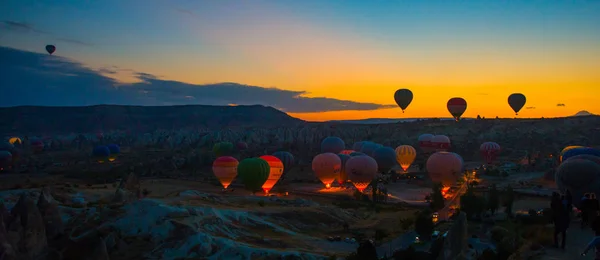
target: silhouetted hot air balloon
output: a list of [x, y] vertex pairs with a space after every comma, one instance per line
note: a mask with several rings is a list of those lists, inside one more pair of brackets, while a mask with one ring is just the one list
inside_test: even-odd
[[107, 146], [110, 151], [109, 161], [115, 161], [118, 155], [119, 153], [120, 155], [120, 147], [116, 144], [110, 144]]
[[340, 154], [349, 155], [354, 152], [356, 151], [353, 150], [342, 150], [340, 153]]
[[[570, 157], [569, 158], [565, 160], [565, 162], [570, 160], [581, 159], [589, 160], [594, 162], [600, 165], [600, 156], [597, 156], [585, 154], [580, 154], [582, 155], [577, 155]], [[13, 154], [13, 159], [14, 157], [14, 152]]]
[[213, 147], [213, 153], [214, 153], [216, 157], [229, 156], [233, 155], [234, 149], [234, 147], [232, 143], [230, 142], [222, 142], [215, 144]]
[[351, 157], [346, 163], [345, 169], [348, 176], [348, 180], [361, 192], [368, 186], [375, 177], [378, 170], [378, 166], [376, 160], [368, 156], [357, 156], [355, 157]]
[[444, 135], [435, 135], [431, 140], [431, 146], [433, 150], [438, 151], [446, 151], [450, 148], [451, 144], [450, 138]]
[[456, 121], [459, 121], [462, 115], [463, 115], [467, 108], [467, 103], [465, 99], [458, 97], [454, 97], [456, 98], [451, 98], [447, 103], [447, 108]]
[[219, 181], [222, 185], [224, 189], [227, 189], [228, 187], [233, 181], [237, 175], [238, 167], [239, 163], [237, 159], [229, 156], [224, 156], [216, 159], [213, 163], [212, 169], [215, 176]]
[[[566, 159], [558, 168], [555, 175], [555, 181], [559, 190], [564, 193], [569, 190], [574, 198], [581, 198], [586, 193], [593, 193], [600, 194], [600, 165], [592, 161], [584, 159], [576, 159], [568, 160]], [[582, 200], [574, 199], [573, 204], [577, 207], [579, 207]]]
[[569, 146], [565, 147], [561, 152], [560, 155], [560, 159], [561, 163], [563, 161], [563, 157], [564, 153], [572, 149], [581, 148], [586, 148], [583, 146]]
[[409, 106], [413, 99], [413, 92], [408, 89], [399, 89], [395, 92], [394, 97], [395, 101], [402, 111], [404, 114], [404, 110]]
[[398, 162], [402, 168], [405, 173], [414, 161], [417, 153], [415, 148], [409, 145], [400, 145], [402, 146], [398, 146], [395, 150], [397, 163]]
[[390, 147], [381, 147], [377, 149], [373, 152], [373, 157], [377, 163], [380, 172], [387, 172], [396, 165], [396, 153], [394, 149]]
[[47, 45], [46, 44], [45, 49], [51, 56], [56, 50], [56, 47], [53, 45]]
[[348, 179], [347, 174], [345, 170], [345, 165], [347, 161], [351, 158], [349, 155], [343, 154], [338, 154], [339, 159], [340, 157], [341, 163], [341, 168], [339, 176], [339, 177], [335, 179], [337, 180], [338, 184], [343, 185]]
[[336, 154], [341, 152], [341, 151], [345, 149], [345, 144], [343, 140], [338, 137], [335, 137], [331, 136], [324, 139], [321, 144], [321, 152], [324, 153], [332, 153]]
[[364, 142], [363, 141], [359, 141], [359, 142], [354, 143], [352, 147], [352, 150], [359, 151], [360, 151], [362, 147]]
[[282, 151], [278, 151], [272, 154], [272, 155], [278, 158], [283, 163], [284, 167], [284, 174], [288, 172], [294, 164], [294, 157], [290, 152]]
[[418, 138], [419, 147], [423, 152], [427, 153], [435, 151], [432, 146], [432, 142], [431, 142], [434, 136], [435, 135], [431, 134], [425, 133], [426, 134], [421, 134]]
[[238, 166], [238, 175], [247, 190], [254, 192], [261, 190], [262, 186], [267, 180], [269, 176], [270, 172], [270, 168], [268, 163], [264, 160], [259, 158], [248, 158], [241, 161]]
[[240, 141], [236, 143], [236, 146], [238, 150], [244, 150], [248, 149], [248, 144], [246, 142]]
[[12, 154], [8, 151], [3, 150], [1, 151], [0, 152], [0, 171], [7, 170], [11, 167], [13, 161], [12, 156]]
[[341, 170], [341, 160], [337, 154], [331, 153], [323, 153], [314, 157], [312, 163], [312, 169], [316, 175], [326, 187], [326, 188], [330, 188], [335, 179], [338, 178]]
[[12, 137], [10, 138], [9, 139], [9, 143], [13, 144], [14, 145], [20, 145], [22, 144], [22, 140], [18, 137]]
[[263, 191], [267, 194], [279, 180], [283, 174], [284, 169], [284, 165], [280, 159], [274, 156], [270, 155], [264, 155], [258, 158], [265, 160], [268, 164], [269, 164], [270, 170], [268, 178], [262, 186]]
[[382, 145], [372, 142], [364, 142], [361, 148], [360, 152], [361, 152], [369, 156], [373, 156], [373, 154], [375, 151], [377, 149], [381, 147], [382, 147]]
[[587, 147], [583, 147], [581, 148], [577, 148], [571, 149], [565, 152], [562, 157], [563, 161], [567, 160], [571, 157], [578, 155], [587, 155], [600, 156], [600, 150], [592, 148]]
[[512, 108], [516, 115], [518, 115], [518, 112], [523, 108], [526, 103], [526, 98], [523, 94], [519, 93], [512, 93], [508, 98], [508, 102], [510, 107]]
[[494, 142], [485, 142], [480, 145], [480, 152], [482, 155], [484, 159], [487, 164], [492, 164], [501, 149], [500, 145]]
[[436, 152], [429, 157], [426, 163], [426, 167], [428, 174], [433, 182], [439, 182], [446, 186], [452, 186], [462, 172], [463, 166], [460, 158], [455, 155], [455, 154], [447, 152]]
[[110, 155], [110, 151], [108, 147], [106, 146], [97, 146], [93, 149], [92, 153], [93, 157], [97, 159], [98, 162], [102, 163], [108, 160]]

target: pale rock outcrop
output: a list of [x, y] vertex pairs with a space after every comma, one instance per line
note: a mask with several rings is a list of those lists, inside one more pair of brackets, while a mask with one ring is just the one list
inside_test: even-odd
[[42, 215], [45, 224], [46, 236], [48, 240], [52, 240], [58, 236], [64, 233], [64, 225], [59, 208], [58, 203], [53, 197], [49, 188], [45, 186], [40, 193], [38, 201], [37, 206]]
[[20, 259], [29, 259], [37, 257], [45, 253], [48, 245], [46, 236], [46, 232], [43, 218], [34, 201], [34, 200], [27, 195], [23, 193], [11, 212], [11, 220], [7, 230], [9, 240], [15, 248], [17, 253], [20, 257]]

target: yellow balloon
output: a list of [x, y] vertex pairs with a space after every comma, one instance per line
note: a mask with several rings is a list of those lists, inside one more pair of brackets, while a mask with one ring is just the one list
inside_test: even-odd
[[414, 161], [416, 157], [416, 149], [413, 147], [409, 145], [403, 145], [399, 146], [395, 149], [397, 162], [401, 165], [401, 166], [405, 173], [407, 170], [411, 165]]
[[584, 148], [584, 146], [568, 146], [566, 147], [561, 151], [560, 156], [560, 162], [562, 162], [562, 158], [565, 152], [566, 152], [572, 149], [580, 148]]
[[18, 137], [12, 137], [9, 139], [9, 143], [14, 144], [12, 145], [17, 144], [21, 144], [22, 142], [22, 140]]

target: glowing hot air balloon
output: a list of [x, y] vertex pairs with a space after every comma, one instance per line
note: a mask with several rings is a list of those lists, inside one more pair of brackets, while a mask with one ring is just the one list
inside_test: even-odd
[[47, 45], [46, 44], [45, 49], [51, 56], [56, 50], [56, 47], [53, 45]]
[[565, 161], [569, 159], [571, 157], [579, 155], [585, 155], [600, 156], [600, 150], [592, 148], [586, 147], [582, 147], [584, 148], [577, 148], [571, 149], [567, 151], [563, 154], [562, 159]]
[[436, 151], [446, 151], [450, 148], [451, 144], [451, 142], [449, 138], [447, 136], [443, 135], [435, 135], [431, 140], [431, 144], [432, 148]]
[[10, 143], [14, 145], [18, 145], [22, 144], [22, 140], [18, 137], [12, 137], [9, 139], [9, 143]]
[[563, 155], [568, 151], [572, 149], [581, 148], [586, 148], [583, 146], [568, 146], [566, 147], [561, 151], [560, 156], [560, 160], [562, 163], [563, 159]]
[[491, 164], [495, 159], [501, 149], [500, 145], [494, 142], [486, 142], [480, 145], [480, 151], [487, 164]]
[[270, 169], [270, 170], [268, 178], [262, 186], [263, 191], [267, 194], [279, 180], [283, 174], [284, 169], [284, 165], [282, 161], [278, 158], [274, 156], [270, 155], [264, 155], [258, 158], [265, 160], [269, 165]]
[[107, 146], [110, 151], [109, 161], [115, 161], [118, 155], [119, 153], [120, 155], [120, 147], [116, 144], [110, 144]]
[[454, 97], [456, 98], [451, 98], [447, 103], [447, 108], [456, 121], [459, 121], [464, 112], [466, 111], [467, 107], [467, 103], [465, 99], [458, 97]]
[[216, 159], [213, 163], [212, 169], [215, 176], [219, 181], [222, 185], [224, 189], [227, 189], [229, 185], [230, 185], [237, 175], [238, 166], [239, 164], [238, 160], [232, 157], [228, 156], [224, 156]]
[[378, 166], [376, 160], [368, 156], [355, 156], [357, 157], [352, 157], [347, 161], [345, 169], [348, 176], [348, 180], [352, 182], [355, 187], [361, 192], [368, 186], [376, 175], [378, 170]]
[[339, 178], [339, 176], [341, 169], [341, 160], [337, 154], [331, 153], [323, 153], [314, 157], [312, 164], [312, 169], [316, 175], [326, 187], [326, 188], [330, 188], [335, 179]]
[[92, 154], [94, 158], [96, 158], [99, 163], [103, 163], [108, 160], [108, 159], [110, 155], [110, 151], [108, 147], [106, 146], [97, 146], [93, 149]]
[[430, 177], [433, 182], [439, 182], [446, 186], [452, 186], [462, 172], [463, 167], [461, 159], [452, 153], [446, 152], [436, 152], [429, 157], [426, 163], [426, 168], [428, 173]]
[[341, 168], [340, 173], [338, 178], [336, 178], [337, 181], [339, 185], [342, 185], [347, 182], [348, 179], [347, 174], [345, 167], [346, 162], [351, 158], [349, 155], [343, 154], [338, 154], [339, 159], [340, 157], [341, 163]]
[[394, 99], [397, 104], [401, 109], [403, 113], [405, 109], [409, 106], [413, 99], [413, 92], [408, 89], [399, 89], [395, 92], [394, 97]]
[[402, 146], [398, 146], [395, 150], [396, 154], [396, 159], [404, 171], [406, 173], [408, 169], [414, 161], [416, 157], [416, 149], [413, 147], [409, 145], [400, 145]]
[[526, 98], [523, 94], [519, 93], [512, 93], [508, 98], [508, 102], [510, 107], [512, 108], [515, 113], [515, 115], [518, 115], [518, 112], [523, 108], [526, 103]]
[[427, 134], [421, 134], [418, 138], [419, 147], [423, 152], [428, 153], [436, 150], [432, 148], [432, 143], [431, 141], [434, 136], [434, 135], [426, 133]]
[[356, 151], [353, 150], [342, 150], [340, 153], [340, 154], [349, 155], [354, 152]]

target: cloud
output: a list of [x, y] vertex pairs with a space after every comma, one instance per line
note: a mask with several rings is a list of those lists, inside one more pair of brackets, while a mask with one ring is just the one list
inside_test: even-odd
[[[44, 31], [38, 29], [32, 24], [21, 22], [6, 20], [2, 22], [2, 27], [8, 30], [13, 32], [26, 33], [33, 33], [46, 34], [53, 35], [51, 33]], [[68, 43], [86, 46], [93, 46], [93, 44], [86, 42], [70, 38], [58, 37], [56, 40]]]
[[247, 105], [260, 104], [279, 108], [287, 112], [314, 112], [352, 110], [372, 110], [396, 106], [371, 103], [363, 103], [324, 97], [309, 98], [303, 96], [306, 91], [294, 91], [231, 83], [223, 83], [199, 85], [170, 80], [165, 80], [155, 75], [139, 72], [134, 72], [140, 82], [130, 83], [119, 82], [107, 76], [125, 70], [114, 66], [94, 70], [86, 67], [79, 63], [64, 58], [23, 51], [0, 46], [0, 68], [5, 76], [0, 77], [0, 83], [3, 93], [0, 97], [0, 106], [39, 105], [50, 106], [78, 106], [102, 104], [141, 105], [151, 106], [196, 104], [213, 105], [226, 105], [230, 104]]
[[176, 11], [180, 13], [192, 16], [197, 18], [197, 15], [193, 12], [192, 11], [181, 8], [176, 7], [175, 9], [174, 7], [175, 11]]
[[537, 107], [529, 106], [531, 107], [526, 107], [526, 109], [534, 109]]
[[555, 106], [561, 107], [565, 107], [566, 105], [563, 103], [559, 103]]

